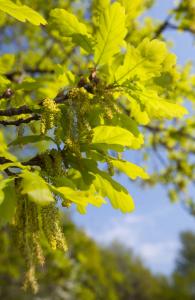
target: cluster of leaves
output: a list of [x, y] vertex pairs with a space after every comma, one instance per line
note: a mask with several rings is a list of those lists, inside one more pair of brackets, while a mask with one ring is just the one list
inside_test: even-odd
[[24, 293], [20, 288], [22, 279], [21, 274], [25, 267], [18, 250], [15, 246], [12, 236], [14, 232], [14, 227], [7, 227], [0, 231], [1, 252], [0, 257], [0, 279], [1, 285], [0, 298], [12, 300], [16, 299], [27, 300], [46, 299], [59, 300], [68, 299], [72, 300], [76, 299], [87, 300], [123, 300], [129, 299], [144, 300], [153, 300], [157, 299], [168, 300], [192, 300], [194, 296], [194, 291], [193, 287], [195, 279], [195, 274], [194, 270], [195, 264], [195, 252], [194, 248], [195, 236], [193, 233], [183, 233], [181, 239], [181, 253], [179, 253], [175, 272], [169, 279], [161, 275], [153, 275], [143, 264], [139, 257], [135, 257], [130, 250], [115, 242], [109, 247], [100, 247], [80, 230], [66, 217], [64, 220], [63, 230], [67, 237], [69, 248], [69, 255], [65, 255], [58, 251], [52, 252], [48, 249], [45, 249], [47, 264], [44, 270], [40, 269], [38, 274], [40, 285], [40, 289], [37, 295], [33, 295], [30, 293]]
[[[164, 73], [159, 82], [161, 86], [167, 87], [166, 97], [180, 101], [184, 98], [186, 106], [190, 107], [190, 112], [189, 116], [181, 121], [174, 121], [168, 124], [160, 122], [153, 122], [151, 126], [146, 126], [146, 134], [148, 135], [147, 146], [145, 143], [145, 150], [143, 154], [144, 159], [149, 160], [153, 165], [153, 174], [150, 174], [150, 178], [147, 182], [152, 185], [160, 182], [165, 185], [168, 192], [169, 197], [172, 202], [181, 201], [184, 206], [191, 214], [195, 215], [195, 206], [193, 193], [194, 181], [194, 142], [195, 138], [194, 133], [194, 123], [195, 79], [193, 71], [193, 56], [192, 61], [186, 62], [184, 66], [179, 68], [179, 73], [171, 74]], [[154, 36], [165, 38], [163, 34], [168, 30], [176, 30], [180, 35], [183, 34], [183, 39], [185, 42], [186, 32], [194, 38], [193, 20], [194, 2], [185, 0], [179, 2], [177, 7], [172, 10], [165, 20], [158, 28]], [[190, 59], [187, 52], [186, 57]], [[143, 29], [149, 28], [144, 26]], [[155, 23], [152, 24], [153, 28]], [[152, 156], [152, 162], [150, 159]]]
[[[12, 167], [18, 168], [14, 173], [12, 169], [12, 181], [17, 177], [21, 178], [22, 192], [35, 202], [46, 204], [52, 202], [52, 196], [49, 189], [68, 200], [75, 202], [82, 212], [89, 201], [98, 206], [105, 202], [99, 198], [107, 196], [114, 207], [126, 212], [132, 210], [133, 206], [132, 201], [125, 189], [113, 181], [108, 173], [98, 169], [97, 162], [107, 162], [109, 169], [116, 168], [123, 171], [133, 179], [138, 176], [148, 178], [142, 169], [130, 163], [111, 156], [110, 150], [121, 153], [125, 148], [139, 149], [143, 142], [143, 137], [137, 127], [137, 123], [145, 124], [154, 118], [166, 118], [181, 117], [187, 112], [183, 107], [170, 101], [163, 99], [157, 89], [156, 80], [164, 71], [173, 73], [175, 61], [173, 55], [168, 53], [165, 44], [156, 40], [150, 41], [146, 39], [136, 48], [129, 44], [125, 45], [125, 54], [120, 51], [127, 33], [125, 9], [117, 2], [109, 5], [100, 16], [97, 32], [94, 38], [85, 24], [80, 22], [74, 15], [62, 9], [51, 10], [49, 22], [51, 34], [58, 35], [67, 39], [84, 50], [83, 59], [93, 55], [94, 59], [90, 58], [93, 68], [89, 78], [84, 77], [78, 80], [71, 70], [67, 72], [57, 64], [53, 80], [60, 82], [64, 89], [59, 93], [60, 85], [55, 89], [43, 82], [45, 89], [40, 82], [43, 78], [25, 78], [22, 82], [14, 84], [19, 94], [26, 89], [30, 90], [28, 97], [34, 92], [29, 108], [24, 107], [13, 108], [14, 100], [7, 104], [3, 97], [2, 106], [11, 106], [0, 113], [2, 116], [15, 115], [36, 114], [41, 116], [42, 129], [41, 134], [25, 135], [10, 143], [10, 148], [51, 138], [56, 147], [56, 155], [59, 154], [59, 168], [64, 174], [64, 185], [63, 187], [61, 173], [59, 183], [56, 171], [54, 178], [48, 174], [51, 181], [46, 184], [37, 173], [29, 173], [33, 168], [33, 158], [29, 167], [27, 162], [21, 168], [19, 159], [15, 158], [10, 159], [9, 149], [2, 143], [2, 156], [6, 161], [2, 166], [2, 172]], [[12, 66], [7, 66], [6, 62], [9, 58], [4, 55], [1, 59], [3, 75], [9, 72]], [[37, 102], [38, 95], [42, 94], [50, 98], [41, 102]], [[36, 185], [32, 183], [40, 180], [44, 187], [36, 190]], [[33, 196], [28, 185], [34, 186]], [[128, 118], [125, 113], [127, 109], [131, 112]], [[49, 173], [49, 166], [45, 166], [46, 173]], [[33, 169], [37, 169], [35, 160]], [[52, 186], [52, 178], [56, 186]], [[9, 180], [3, 184], [11, 184]], [[15, 9], [16, 17], [20, 18]], [[54, 129], [49, 134], [48, 129]], [[48, 150], [52, 146], [49, 143]], [[42, 23], [42, 18], [38, 21]], [[16, 118], [16, 122], [21, 119]], [[8, 161], [12, 165], [7, 165]], [[31, 179], [35, 176], [35, 180]]]
[[[16, 225], [18, 233], [24, 240], [20, 247], [27, 259], [29, 284], [34, 285], [33, 271], [36, 260], [36, 252], [40, 247], [38, 240], [43, 232], [51, 247], [65, 247], [55, 206], [59, 203], [64, 207], [69, 207], [74, 203], [80, 213], [85, 213], [88, 203], [100, 207], [108, 198], [113, 207], [125, 213], [134, 210], [134, 203], [127, 190], [112, 178], [116, 171], [124, 172], [130, 179], [148, 179], [148, 175], [141, 167], [122, 159], [122, 153], [128, 149], [137, 150], [143, 146], [144, 137], [139, 125], [149, 127], [149, 123], [155, 120], [163, 120], [183, 117], [188, 111], [181, 105], [182, 97], [186, 96], [189, 85], [182, 77], [184, 72], [177, 69], [175, 56], [169, 52], [164, 42], [154, 39], [144, 38], [140, 33], [139, 39], [131, 41], [132, 27], [137, 28], [134, 20], [141, 12], [142, 4], [149, 5], [149, 1], [94, 1], [86, 15], [72, 6], [66, 11], [66, 5], [59, 1], [59, 8], [55, 8], [56, 0], [46, 7], [44, 1], [26, 1], [27, 4], [44, 13], [47, 21], [36, 12], [27, 6], [1, 0], [0, 9], [4, 17], [1, 24], [5, 47], [12, 46], [15, 53], [9, 54], [2, 49], [3, 54], [0, 58], [0, 122], [1, 126], [0, 165], [1, 176], [0, 191], [0, 223], [12, 222]], [[44, 224], [50, 224], [53, 215], [53, 224], [46, 228]], [[36, 246], [30, 243], [35, 235]], [[29, 21], [26, 24], [15, 22], [15, 18], [22, 22]], [[31, 256], [30, 251], [34, 246], [35, 251]], [[13, 36], [18, 36], [19, 40], [13, 40]], [[42, 209], [50, 212], [43, 214]]]
[[175, 15], [177, 22], [178, 20], [180, 24], [179, 24], [181, 29], [187, 29], [192, 32], [195, 33], [195, 24], [194, 26], [195, 18], [195, 1], [193, 0], [189, 1], [187, 0], [183, 0], [175, 11]]

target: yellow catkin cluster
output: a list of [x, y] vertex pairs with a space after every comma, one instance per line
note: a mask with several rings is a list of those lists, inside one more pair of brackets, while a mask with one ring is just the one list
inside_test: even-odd
[[31, 237], [31, 242], [32, 252], [34, 256], [34, 260], [36, 259], [38, 263], [38, 264], [43, 265], [45, 260], [44, 257], [41, 245], [40, 244], [40, 226], [38, 208], [36, 204], [32, 202], [28, 201], [28, 227]]
[[114, 116], [114, 113], [119, 113], [120, 111], [119, 107], [116, 102], [116, 101], [113, 96], [110, 92], [108, 92], [104, 94], [104, 117], [109, 120], [112, 120]]
[[23, 289], [26, 291], [27, 289], [31, 288], [34, 293], [36, 294], [38, 290], [38, 286], [36, 278], [36, 273], [35, 266], [34, 264], [30, 264], [27, 271], [26, 271], [23, 285]]
[[54, 127], [59, 119], [60, 110], [59, 109], [57, 105], [54, 100], [47, 98], [43, 101], [43, 111], [41, 119], [41, 133], [44, 134], [50, 129]]
[[74, 127], [74, 131], [72, 130], [70, 136], [67, 136], [66, 144], [69, 150], [73, 151], [77, 156], [80, 156], [80, 143], [83, 139], [90, 142], [91, 140], [91, 127], [86, 117], [86, 115], [91, 109], [91, 100], [93, 99], [93, 95], [88, 93], [83, 87], [79, 88], [74, 89], [70, 96], [71, 96], [72, 100], [72, 109], [74, 112], [74, 117], [73, 121], [75, 121], [70, 125], [73, 130]]
[[105, 106], [104, 111], [104, 117], [109, 120], [112, 120], [113, 118], [113, 109], [112, 111], [111, 107], [107, 106]]
[[90, 105], [91, 96], [89, 96], [89, 92], [88, 94], [82, 87], [80, 90], [80, 98], [79, 105], [77, 105], [77, 115], [78, 123], [79, 137], [83, 135], [86, 137], [89, 142], [91, 141], [90, 136], [91, 131], [91, 127], [89, 123], [86, 118], [86, 114], [91, 110], [91, 103]]
[[45, 262], [45, 258], [43, 254], [43, 250], [40, 243], [40, 239], [39, 235], [35, 234], [37, 233], [32, 233], [32, 237], [33, 251], [35, 253], [36, 257], [37, 260], [40, 265], [43, 266]]
[[38, 218], [38, 213], [36, 204], [30, 202], [25, 198], [21, 198], [23, 199], [18, 199], [16, 213], [15, 223], [17, 242], [23, 257], [24, 257], [26, 266], [26, 271], [24, 281], [24, 286], [23, 284], [24, 289], [31, 288], [34, 293], [36, 293], [38, 289], [38, 286], [35, 274], [35, 271], [37, 262], [42, 265], [44, 262], [44, 258], [42, 250], [40, 243], [40, 234]]
[[67, 137], [65, 141], [66, 149], [67, 150], [71, 152], [72, 153], [76, 154], [77, 157], [81, 157], [80, 147], [79, 143], [78, 143], [73, 139], [71, 137]]
[[64, 165], [61, 152], [55, 149], [52, 149], [50, 152], [51, 157], [52, 155], [53, 169], [54, 177], [59, 176], [65, 175], [64, 174], [65, 172]]
[[46, 180], [47, 179], [50, 183], [50, 181], [55, 184], [55, 178], [59, 178], [57, 177], [62, 176], [65, 174], [66, 170], [63, 159], [62, 152], [56, 149], [51, 149], [53, 150], [47, 151], [41, 156], [41, 158], [44, 172], [43, 173], [43, 174]]
[[67, 246], [66, 241], [60, 226], [60, 221], [59, 212], [57, 208], [56, 209], [55, 204], [51, 204], [49, 205], [41, 208], [41, 212], [42, 228], [45, 235], [50, 245], [53, 250], [60, 249], [64, 251], [67, 251]]
[[47, 179], [49, 179], [51, 175], [52, 177], [53, 175], [53, 162], [49, 151], [46, 151], [41, 157], [43, 164], [43, 170], [47, 171], [45, 172], [46, 174]]
[[67, 105], [66, 120], [65, 119], [66, 125], [66, 136], [64, 140], [66, 150], [74, 153], [77, 157], [81, 157], [80, 144], [82, 140], [90, 142], [92, 137], [91, 133], [92, 133], [90, 124], [87, 120], [86, 115], [91, 109], [90, 102], [94, 95], [88, 93], [83, 87], [79, 88], [73, 88], [69, 93], [69, 98], [66, 104]]
[[42, 246], [40, 241], [40, 237], [44, 234], [50, 246], [53, 250], [58, 249], [65, 251], [67, 251], [67, 246], [65, 238], [61, 229], [60, 224], [59, 212], [54, 203], [45, 207], [39, 207], [34, 203], [30, 201], [26, 198], [19, 198], [17, 204], [15, 222], [15, 232], [16, 240], [20, 249], [21, 253], [25, 260], [26, 269], [23, 286], [25, 290], [30, 288], [35, 294], [38, 290], [38, 286], [36, 278], [36, 266], [38, 265], [42, 266], [45, 262]]

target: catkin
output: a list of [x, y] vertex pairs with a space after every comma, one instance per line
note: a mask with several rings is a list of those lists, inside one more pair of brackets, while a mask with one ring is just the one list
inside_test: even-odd
[[57, 123], [59, 119], [60, 110], [59, 109], [57, 105], [54, 100], [47, 98], [43, 101], [43, 111], [41, 119], [41, 134], [45, 134], [48, 130], [54, 127]]
[[62, 231], [60, 227], [60, 221], [58, 209], [55, 206], [55, 204], [51, 204], [49, 205], [41, 208], [41, 212], [42, 228], [45, 235], [50, 245], [53, 250], [56, 250], [56, 248], [62, 249], [63, 251], [67, 251], [67, 246], [65, 238]]

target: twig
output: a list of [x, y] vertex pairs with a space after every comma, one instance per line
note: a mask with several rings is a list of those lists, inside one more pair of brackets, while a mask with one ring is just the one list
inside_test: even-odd
[[36, 67], [38, 68], [26, 68], [23, 70], [19, 70], [15, 71], [5, 74], [5, 75], [8, 79], [12, 81], [13, 80], [15, 76], [21, 76], [23, 74], [28, 73], [32, 75], [40, 73], [41, 74], [48, 74], [46, 73], [53, 74], [54, 72], [54, 70], [43, 69]]
[[11, 108], [4, 110], [0, 110], [0, 116], [13, 116], [23, 114], [30, 114], [34, 112], [27, 106], [25, 105], [23, 106], [22, 106], [18, 108]]
[[171, 17], [171, 15], [168, 15], [166, 19], [158, 28], [154, 35], [154, 38], [158, 38], [165, 30], [167, 27], [169, 23], [169, 21]]
[[32, 122], [30, 121], [35, 121], [40, 119], [40, 116], [38, 115], [34, 115], [28, 118], [24, 119], [13, 120], [11, 121], [0, 120], [0, 125], [6, 126], [15, 125], [13, 126], [18, 126], [22, 124], [26, 124]]

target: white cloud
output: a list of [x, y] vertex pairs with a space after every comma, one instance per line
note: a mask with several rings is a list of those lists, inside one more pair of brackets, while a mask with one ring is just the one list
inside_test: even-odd
[[[148, 215], [143, 216], [141, 215], [124, 215], [119, 219], [112, 218], [103, 229], [104, 230], [93, 232], [88, 230], [88, 234], [94, 238], [99, 242], [105, 244], [110, 244], [113, 240], [117, 240], [128, 247], [133, 249], [136, 255], [140, 255], [146, 265], [150, 267], [153, 271], [158, 272], [168, 273], [172, 270], [175, 257], [180, 243], [176, 240], [153, 241], [152, 236], [152, 232], [155, 231], [155, 219]], [[148, 236], [146, 236], [146, 232], [149, 232]]]
[[178, 241], [162, 241], [164, 242], [144, 243], [142, 244], [139, 250], [139, 253], [143, 258], [147, 265], [151, 265], [154, 269], [159, 270], [165, 270], [166, 272], [167, 267], [169, 268], [173, 263], [179, 246]]
[[[139, 243], [139, 225], [144, 223], [146, 221], [144, 216], [127, 215], [125, 216], [123, 215], [119, 221], [118, 217], [117, 219], [113, 218], [102, 231], [94, 234], [93, 232], [89, 231], [88, 232], [89, 235], [93, 237], [98, 241], [101, 243], [108, 244], [112, 242], [114, 240], [116, 240], [120, 242], [129, 247], [133, 247]], [[137, 226], [135, 231], [135, 225]]]

